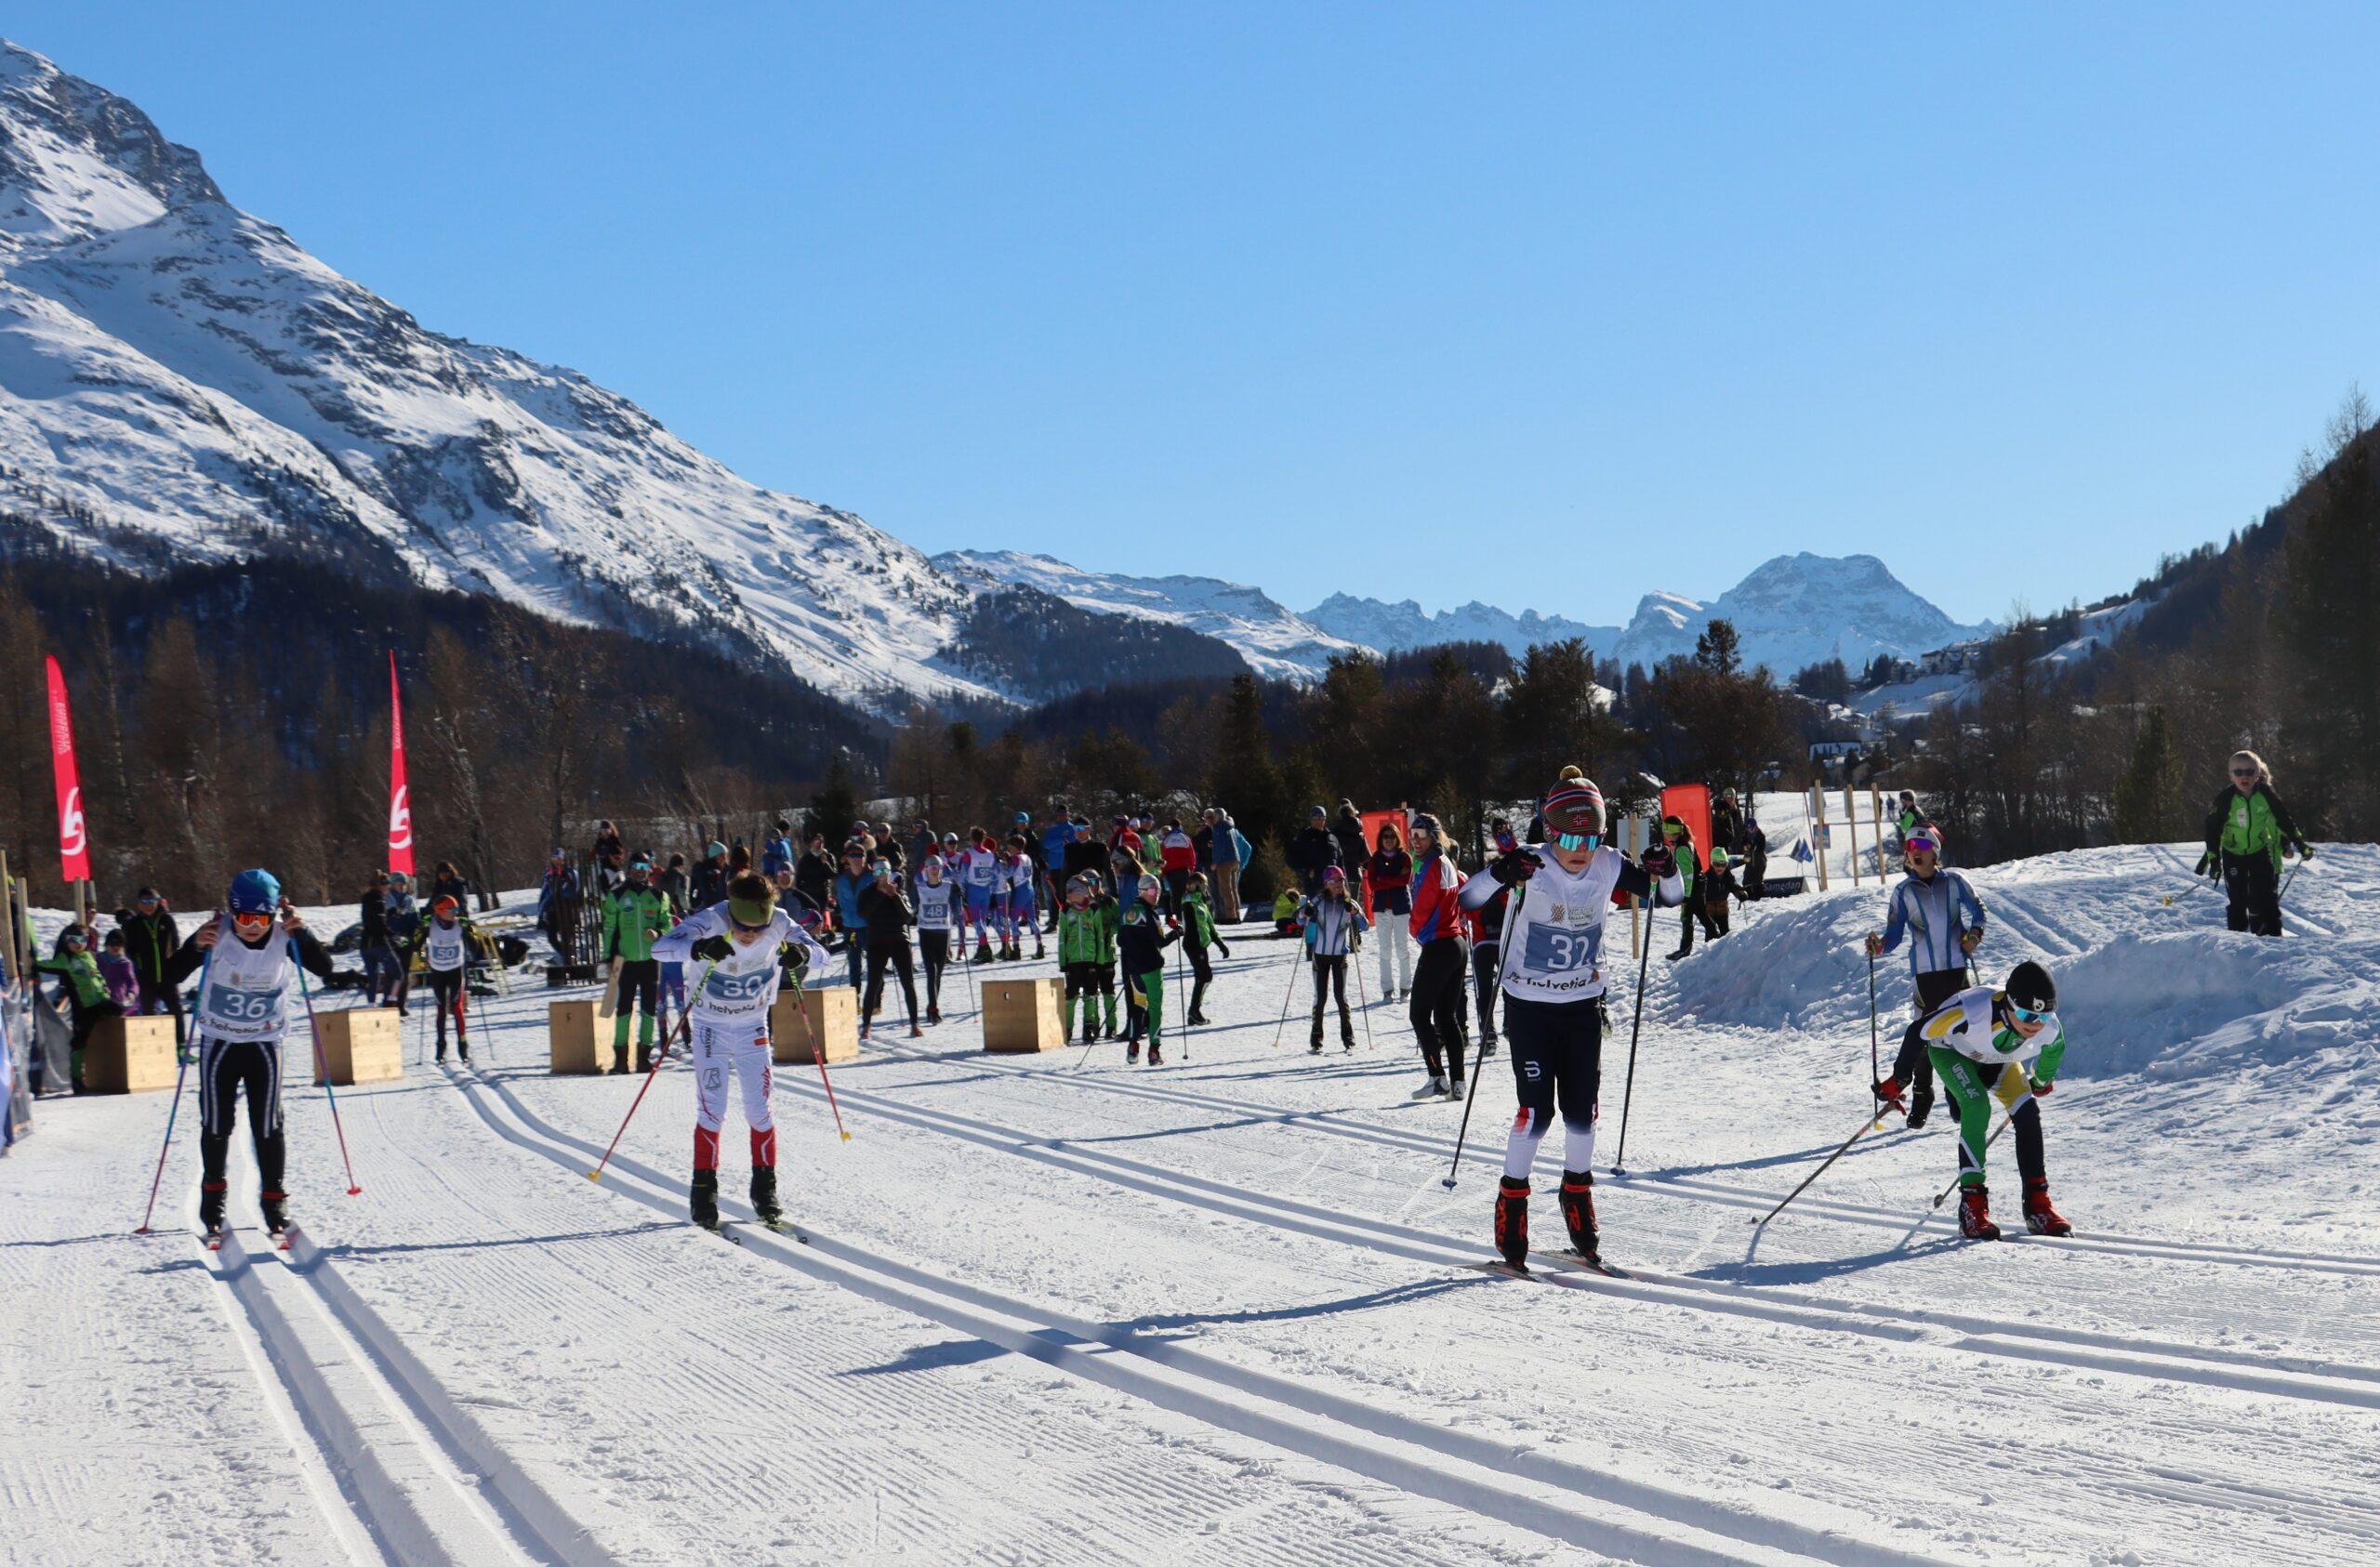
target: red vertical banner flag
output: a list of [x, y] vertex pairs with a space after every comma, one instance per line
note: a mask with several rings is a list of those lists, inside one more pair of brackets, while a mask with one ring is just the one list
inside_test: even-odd
[[55, 655], [46, 657], [49, 717], [59, 823], [61, 879], [69, 883], [92, 880], [86, 816], [77, 771], [67, 689], [60, 666]]
[[411, 876], [415, 872], [412, 821], [407, 780], [400, 691], [394, 654], [391, 649], [389, 654], [391, 704], [391, 731], [390, 799], [389, 818], [389, 871]]

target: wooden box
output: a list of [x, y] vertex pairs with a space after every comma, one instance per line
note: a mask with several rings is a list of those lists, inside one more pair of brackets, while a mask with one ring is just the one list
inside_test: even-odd
[[590, 998], [549, 1003], [549, 1070], [552, 1074], [602, 1074], [609, 1072], [613, 1058], [611, 1021], [597, 1019], [598, 999]]
[[1008, 1053], [1036, 1053], [1062, 1049], [1066, 1042], [1063, 1021], [1063, 981], [1056, 977], [1031, 979], [984, 979], [979, 982], [985, 1051]]
[[859, 992], [848, 987], [831, 987], [803, 990], [807, 1025], [795, 1015], [792, 991], [781, 992], [771, 1007], [770, 1021], [774, 1060], [778, 1062], [813, 1063], [813, 1039], [823, 1040], [828, 1064], [857, 1059], [859, 1052], [857, 1027]]
[[[403, 1076], [403, 1036], [400, 1017], [392, 1007], [321, 1011], [317, 1013], [323, 1061], [327, 1063], [333, 1084], [340, 1086], [395, 1080]], [[321, 1082], [321, 1065], [316, 1065], [316, 1081]]]
[[88, 1040], [84, 1065], [86, 1089], [94, 1092], [139, 1092], [172, 1088], [178, 1077], [172, 1018], [163, 1016], [108, 1019], [98, 1023]]

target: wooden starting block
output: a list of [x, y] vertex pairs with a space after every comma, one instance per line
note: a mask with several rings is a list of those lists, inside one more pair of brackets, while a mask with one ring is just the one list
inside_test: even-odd
[[823, 1041], [828, 1064], [854, 1060], [859, 1056], [857, 1027], [859, 993], [848, 986], [802, 991], [807, 1025], [796, 1015], [793, 992], [781, 992], [771, 1007], [770, 1023], [774, 1061], [810, 1064], [814, 1060], [812, 1040]]
[[602, 1020], [599, 1034], [598, 1000], [590, 998], [549, 1003], [549, 1070], [552, 1074], [602, 1074], [609, 1072], [613, 1058], [609, 1020]]
[[1036, 979], [982, 980], [980, 985], [985, 1050], [1004, 1053], [1037, 1053], [1062, 1049], [1066, 1042], [1063, 1022], [1063, 979], [1051, 977]]
[[178, 1080], [173, 1024], [171, 1017], [145, 1016], [105, 1020], [96, 1026], [87, 1042], [83, 1070], [86, 1091], [122, 1093], [170, 1089]]
[[[316, 1016], [322, 1048], [322, 1061], [327, 1062], [332, 1084], [341, 1086], [401, 1079], [403, 1068], [402, 1024], [393, 1007], [321, 1011]], [[322, 1064], [316, 1063], [315, 1081], [322, 1082]]]

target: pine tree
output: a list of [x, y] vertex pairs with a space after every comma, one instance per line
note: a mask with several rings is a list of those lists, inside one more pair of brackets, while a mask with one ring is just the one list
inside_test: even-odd
[[2181, 771], [2164, 706], [2153, 704], [2145, 711], [2136, 729], [2129, 761], [2113, 792], [2113, 827], [2118, 841], [2128, 843], [2167, 842], [2188, 836]]

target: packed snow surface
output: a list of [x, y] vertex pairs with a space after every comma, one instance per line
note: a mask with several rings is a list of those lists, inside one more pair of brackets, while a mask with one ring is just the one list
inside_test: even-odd
[[[2368, 1562], [2380, 1528], [2380, 1222], [2368, 1204], [2380, 1124], [2378, 849], [2329, 849], [2290, 886], [2286, 940], [2230, 935], [2180, 846], [2063, 854], [1972, 873], [1990, 911], [1983, 972], [2037, 956], [2060, 977], [2072, 1051], [2045, 1113], [2053, 1185], [2074, 1240], [1965, 1244], [1930, 1203], [1954, 1174], [1948, 1126], [1869, 1134], [1765, 1231], [1752, 1222], [1864, 1121], [1870, 1057], [1865, 930], [1882, 922], [1877, 884], [1743, 906], [1737, 933], [1650, 973], [1627, 1118], [1627, 1177], [1615, 1179], [1634, 981], [1620, 915], [1596, 1192], [1614, 1281], [1541, 1265], [1549, 1284], [1478, 1272], [1514, 1082], [1501, 1057], [1487, 1063], [1456, 1190], [1443, 1187], [1461, 1106], [1408, 1100], [1419, 1079], [1409, 1032], [1362, 955], [1357, 1050], [1312, 1056], [1293, 949], [1243, 928], [1208, 1000], [1213, 1025], [1172, 1039], [1164, 1068], [1126, 1067], [1119, 1042], [1036, 1058], [983, 1055], [972, 998], [988, 981], [1051, 973], [1047, 960], [950, 975], [945, 1022], [913, 1044], [896, 1023], [832, 1076], [851, 1141], [837, 1139], [814, 1067], [774, 1074], [787, 1207], [810, 1239], [705, 1236], [682, 1221], [693, 1084], [665, 1066], [601, 1185], [585, 1179], [640, 1089], [634, 1079], [547, 1076], [542, 985], [479, 1003], [472, 1063], [337, 1095], [363, 1194], [347, 1197], [324, 1098], [293, 1072], [287, 1094], [296, 1209], [320, 1248], [275, 1257], [251, 1231], [214, 1258], [193, 1244], [192, 1106], [166, 1163], [161, 1233], [135, 1238], [169, 1096], [45, 1100], [36, 1135], [0, 1165], [3, 1559], [30, 1562], [452, 1560], [1098, 1562]], [[1537, 1165], [1536, 1235], [1555, 1245], [1558, 1131]], [[1906, 1017], [1906, 970], [1877, 966], [1882, 1049]], [[2006, 1141], [1991, 1151], [1995, 1211], [2016, 1218]], [[747, 1141], [730, 1124], [725, 1186], [736, 1212]], [[253, 1214], [243, 1137], [234, 1142], [235, 1218]]]

